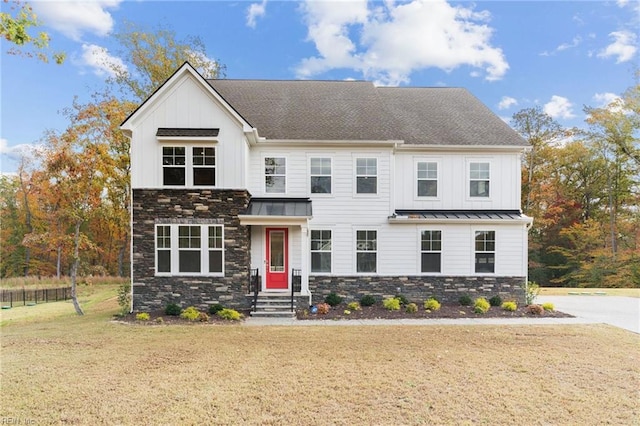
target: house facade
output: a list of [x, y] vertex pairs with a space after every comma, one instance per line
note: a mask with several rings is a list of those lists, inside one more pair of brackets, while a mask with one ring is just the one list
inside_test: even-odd
[[490, 297], [497, 294], [522, 301], [527, 274], [527, 232], [533, 220], [520, 213], [521, 155], [528, 147], [526, 142], [466, 90], [457, 88], [381, 88], [368, 82], [323, 81], [206, 80], [186, 63], [121, 125], [131, 142], [132, 210], [132, 274], [133, 308], [137, 311], [160, 309], [170, 303], [203, 308], [215, 303], [242, 309], [250, 307], [252, 289], [265, 293], [292, 292], [305, 305], [322, 301], [330, 291], [355, 300], [366, 294], [383, 297], [400, 293], [418, 302], [432, 296], [453, 303], [463, 294]]

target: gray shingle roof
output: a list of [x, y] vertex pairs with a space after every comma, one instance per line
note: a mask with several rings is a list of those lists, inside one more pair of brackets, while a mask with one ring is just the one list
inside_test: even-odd
[[407, 144], [442, 145], [463, 145], [527, 146], [527, 142], [476, 98], [463, 88], [395, 88], [375, 87], [371, 82], [355, 81], [311, 81], [307, 80], [291, 81], [253, 80], [207, 80], [214, 89], [252, 126], [258, 129], [259, 135], [270, 139], [305, 140], [358, 140], [363, 141], [402, 140]]

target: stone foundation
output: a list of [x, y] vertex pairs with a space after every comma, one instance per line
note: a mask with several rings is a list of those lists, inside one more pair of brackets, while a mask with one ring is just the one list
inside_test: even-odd
[[309, 288], [313, 296], [313, 303], [321, 303], [329, 293], [334, 292], [345, 298], [345, 301], [359, 301], [362, 296], [369, 294], [381, 299], [399, 294], [406, 296], [409, 300], [417, 303], [422, 302], [430, 297], [436, 297], [440, 302], [456, 304], [461, 295], [467, 294], [473, 298], [482, 297], [488, 298], [499, 294], [503, 300], [514, 300], [521, 304], [525, 302], [525, 292], [523, 286], [525, 282], [525, 277], [476, 277], [442, 276], [435, 277], [421, 276], [403, 276], [391, 277], [363, 276], [358, 277], [348, 276], [333, 276], [329, 277], [315, 276], [309, 276]]

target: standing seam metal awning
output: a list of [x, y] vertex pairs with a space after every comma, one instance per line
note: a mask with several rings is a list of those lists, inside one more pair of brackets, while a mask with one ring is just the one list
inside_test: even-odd
[[532, 223], [533, 219], [523, 214], [518, 210], [395, 210], [394, 215], [388, 218], [390, 223], [440, 222], [461, 222], [470, 221], [474, 222], [478, 221], [487, 222], [513, 222]]
[[312, 218], [312, 201], [308, 198], [252, 198], [244, 214], [238, 215], [242, 224], [255, 224], [279, 222], [283, 224], [290, 223], [303, 223]]

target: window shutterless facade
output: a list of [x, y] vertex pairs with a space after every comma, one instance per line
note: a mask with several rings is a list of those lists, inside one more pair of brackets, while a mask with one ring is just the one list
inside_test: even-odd
[[442, 236], [442, 232], [438, 230], [423, 230], [421, 233], [421, 273], [441, 273], [441, 268]]
[[495, 273], [495, 250], [496, 246], [495, 231], [475, 231], [475, 273]]
[[265, 193], [286, 193], [286, 157], [264, 157], [264, 164], [265, 186]]
[[311, 273], [332, 273], [332, 230], [311, 230]]
[[438, 162], [423, 162], [421, 161], [416, 163], [417, 183], [417, 197], [437, 197], [438, 193]]
[[356, 194], [377, 194], [377, 158], [356, 158]]
[[377, 230], [356, 230], [356, 272], [361, 273], [377, 273]]
[[198, 186], [216, 186], [216, 147], [170, 146], [162, 146], [162, 181], [164, 186], [181, 186], [185, 187]]
[[470, 197], [490, 197], [490, 163], [486, 162], [470, 162], [469, 165], [469, 193]]
[[313, 194], [331, 194], [332, 190], [332, 169], [331, 158], [310, 158], [310, 192]]
[[222, 275], [224, 271], [224, 230], [222, 225], [178, 224], [162, 225], [156, 225], [156, 275]]

